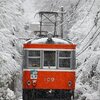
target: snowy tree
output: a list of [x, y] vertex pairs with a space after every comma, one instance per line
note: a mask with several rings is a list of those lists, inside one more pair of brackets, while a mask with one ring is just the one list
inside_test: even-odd
[[[21, 68], [22, 57], [20, 53], [20, 49], [18, 45], [19, 42], [16, 41], [18, 41], [18, 37], [21, 37], [18, 35], [22, 35], [24, 34], [24, 30], [23, 28], [24, 24], [24, 20], [23, 20], [22, 16], [24, 12], [23, 13], [23, 8], [21, 6], [23, 1], [21, 0], [0, 0], [0, 100], [15, 100], [16, 97], [13, 90], [14, 90], [13, 81], [17, 71], [19, 71]], [[12, 87], [9, 86], [12, 85]]]
[[22, 31], [23, 27], [22, 29], [23, 26], [22, 15], [24, 12], [22, 8], [21, 9], [22, 0], [16, 0], [18, 1], [14, 0], [0, 0], [0, 28], [3, 29], [1, 28], [6, 28], [10, 30], [12, 30], [12, 29], [17, 32], [20, 31]]

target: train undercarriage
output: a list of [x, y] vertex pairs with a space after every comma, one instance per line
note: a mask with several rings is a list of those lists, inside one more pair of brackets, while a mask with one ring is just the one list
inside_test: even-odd
[[69, 90], [65, 91], [67, 90], [35, 90], [37, 89], [28, 90], [24, 89], [23, 92], [23, 100], [74, 100], [74, 91]]

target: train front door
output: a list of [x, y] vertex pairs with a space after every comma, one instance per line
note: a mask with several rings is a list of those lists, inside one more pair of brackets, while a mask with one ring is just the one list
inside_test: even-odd
[[43, 68], [50, 68], [48, 69], [52, 68], [56, 68], [56, 51], [44, 51], [44, 59]]

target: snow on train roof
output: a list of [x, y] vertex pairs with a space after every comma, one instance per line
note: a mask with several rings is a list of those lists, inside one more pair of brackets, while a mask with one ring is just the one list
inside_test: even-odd
[[[58, 38], [52, 38], [53, 42], [56, 44], [68, 44], [72, 42], [68, 41]], [[46, 43], [48, 38], [39, 38], [41, 39], [32, 40], [31, 43]]]

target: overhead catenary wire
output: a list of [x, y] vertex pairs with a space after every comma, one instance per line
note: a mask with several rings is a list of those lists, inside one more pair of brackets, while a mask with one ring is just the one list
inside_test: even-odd
[[[100, 32], [97, 31], [100, 29], [100, 25], [94, 33], [93, 35], [95, 35], [93, 39], [91, 38], [92, 40], [91, 41], [89, 40], [86, 45], [83, 48], [79, 53], [76, 54], [77, 57], [82, 54], [94, 41], [100, 33]], [[98, 33], [97, 32], [98, 32]], [[96, 33], [97, 33], [97, 34]], [[95, 34], [96, 34], [96, 35]], [[93, 36], [92, 37], [93, 37]], [[90, 41], [90, 42], [89, 41]]]
[[78, 0], [77, 5], [76, 3], [76, 8], [75, 8], [76, 10], [81, 0]]
[[[79, 53], [77, 53], [77, 55], [80, 55], [82, 51], [84, 51], [85, 50], [85, 47], [87, 49], [86, 46], [88, 47], [91, 43], [90, 40], [87, 43]], [[94, 33], [92, 37], [95, 35], [95, 33], [97, 33], [100, 28], [100, 25]], [[91, 37], [90, 39], [94, 40], [94, 38], [92, 39]], [[89, 44], [90, 41], [90, 44]], [[88, 45], [88, 46], [87, 45]]]
[[[86, 18], [90, 12], [95, 2], [95, 0], [94, 0], [87, 14], [82, 22], [77, 28], [79, 28], [84, 22]], [[72, 15], [70, 16], [69, 16], [68, 20], [73, 14], [76, 14], [82, 9], [80, 8], [78, 12], [70, 14]], [[84, 6], [81, 8], [84, 8], [85, 4]]]
[[[62, 25], [67, 23], [68, 19], [71, 18], [71, 17], [79, 12], [80, 12], [80, 10], [84, 9], [85, 5], [84, 5], [78, 9], [75, 13], [70, 14], [67, 18], [67, 20], [66, 18], [64, 22], [63, 20], [63, 23], [57, 25], [56, 28], [58, 28]], [[68, 15], [66, 14], [64, 17], [66, 17]], [[34, 18], [36, 15], [37, 14], [38, 14], [37, 12], [35, 15]], [[53, 33], [55, 31], [50, 32]], [[52, 19], [52, 16], [51, 17]]]
[[90, 30], [86, 35], [81, 41], [81, 42], [78, 43], [79, 46], [87, 37], [91, 32], [95, 26], [95, 23]]
[[92, 9], [95, 2], [95, 0], [93, 0], [93, 2], [89, 10], [88, 11], [88, 12], [82, 21], [78, 26], [76, 29], [80, 27], [84, 22], [87, 17], [91, 11], [91, 9]]
[[[71, 19], [71, 17], [79, 12], [80, 12], [80, 10], [84, 9], [85, 5], [83, 5], [83, 6], [79, 8], [77, 12], [73, 13], [69, 16], [68, 17], [68, 18], [64, 20], [66, 21], [62, 22], [64, 23], [58, 24], [56, 28], [60, 28], [58, 27], [62, 25], [64, 24], [64, 26], [67, 22], [70, 17]], [[94, 0], [87, 14], [85, 18], [87, 17], [92, 8], [94, 4], [95, 0]], [[83, 20], [81, 24], [85, 21]], [[66, 15], [65, 18], [67, 15], [66, 13]], [[36, 14], [35, 13], [35, 15], [36, 15]], [[52, 32], [53, 32], [53, 31], [52, 30]]]
[[[62, 23], [56, 26], [58, 27], [55, 28], [59, 28], [59, 26], [60, 26], [67, 23], [68, 19], [72, 17], [74, 15], [78, 13], [79, 11], [80, 13], [80, 10], [84, 9], [85, 5], [83, 5], [83, 6], [79, 8], [77, 12], [73, 13], [67, 17], [67, 19], [64, 19], [66, 20]], [[67, 16], [66, 14], [65, 18]], [[53, 30], [52, 32], [54, 32]]]
[[[75, 15], [80, 12], [80, 10], [84, 9], [85, 5], [84, 5], [77, 10], [75, 8], [76, 12], [69, 15], [65, 20], [65, 21], [62, 22], [64, 23], [58, 24], [56, 28], [58, 28], [62, 25], [64, 24], [65, 25], [68, 21], [68, 19], [72, 17], [74, 15]], [[68, 15], [66, 14], [64, 17], [66, 17]], [[35, 15], [36, 17], [37, 12]], [[53, 30], [52, 32], [54, 32]]]
[[[55, 8], [55, 3], [54, 5], [52, 0], [51, 2], [52, 2], [50, 6], [50, 10], [48, 10], [53, 12]], [[45, 9], [43, 8], [38, 11], [45, 11]], [[36, 12], [36, 14], [35, 13], [34, 18], [37, 17], [35, 16], [40, 12]], [[56, 1], [56, 4], [60, 2]], [[51, 19], [53, 16], [50, 16]], [[57, 10], [56, 12], [58, 12]], [[45, 19], [44, 18], [44, 20], [45, 20]]]
[[[80, 43], [77, 44], [80, 45], [87, 37], [91, 32], [95, 26], [97, 27], [95, 24], [95, 22], [93, 26], [88, 33], [83, 39]], [[94, 39], [92, 38], [94, 37], [96, 32], [95, 32], [90, 39]], [[98, 12], [97, 11], [97, 13], [98, 13]], [[98, 29], [97, 30], [98, 32]], [[88, 42], [89, 42], [89, 41], [88, 40]]]
[[[75, 13], [73, 13], [66, 18], [68, 19], [64, 19], [66, 20], [62, 23], [57, 25], [57, 28], [62, 25], [63, 25], [64, 23], [65, 25], [69, 18], [70, 18], [74, 15], [78, 13], [79, 11], [80, 13], [80, 10], [84, 9], [85, 5], [84, 5], [78, 9]], [[66, 13], [66, 15], [65, 18], [67, 15]], [[54, 32], [53, 30], [52, 32]], [[36, 15], [36, 14], [35, 13], [35, 15]]]

